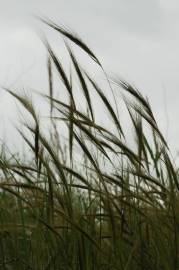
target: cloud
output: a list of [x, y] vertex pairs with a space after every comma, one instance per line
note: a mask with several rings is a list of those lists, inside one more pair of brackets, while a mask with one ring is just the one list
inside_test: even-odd
[[[161, 9], [159, 4], [158, 1], [154, 0], [137, 0], [133, 1], [129, 0], [122, 0], [118, 1], [114, 1], [115, 4], [110, 6], [108, 1], [104, 2], [109, 4], [105, 5], [106, 9], [106, 12], [108, 9], [108, 16], [117, 23], [118, 26], [121, 27], [131, 34], [133, 35], [137, 34], [145, 36], [148, 35], [154, 35], [159, 34], [162, 28], [164, 18], [164, 14]], [[107, 16], [107, 12], [106, 13]]]
[[[159, 119], [163, 119], [164, 106], [163, 101], [163, 85], [165, 86], [167, 94], [167, 100], [169, 116], [171, 123], [170, 137], [176, 139], [172, 144], [177, 144], [176, 138], [179, 131], [179, 127], [175, 127], [177, 122], [178, 108], [177, 104], [179, 96], [178, 90], [179, 84], [178, 74], [179, 72], [179, 35], [178, 31], [179, 25], [179, 2], [175, 0], [170, 1], [166, 0], [115, 0], [111, 1], [103, 0], [80, 0], [76, 1], [68, 0], [33, 0], [29, 1], [19, 0], [7, 0], [1, 2], [0, 17], [0, 33], [1, 37], [0, 50], [0, 85], [7, 82], [12, 83], [18, 78], [18, 85], [44, 85], [45, 67], [45, 51], [35, 32], [36, 29], [43, 29], [46, 33], [51, 43], [61, 46], [57, 33], [51, 31], [47, 31], [47, 28], [32, 17], [33, 14], [45, 15], [58, 23], [63, 23], [76, 31], [86, 41], [99, 57], [102, 61], [107, 71], [116, 73], [130, 80], [140, 88], [143, 92], [149, 96], [155, 111]], [[6, 109], [11, 111], [10, 102], [6, 102]], [[63, 51], [60, 47], [59, 54], [63, 59]], [[8, 98], [7, 95], [3, 96], [3, 100]], [[164, 128], [166, 123], [161, 123]], [[10, 113], [14, 116], [14, 110]], [[25, 75], [20, 76], [21, 73]]]

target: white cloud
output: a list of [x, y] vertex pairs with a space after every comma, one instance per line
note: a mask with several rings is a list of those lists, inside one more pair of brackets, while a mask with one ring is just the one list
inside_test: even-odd
[[[175, 0], [115, 0], [111, 1], [103, 0], [77, 1], [63, 0], [33, 0], [29, 1], [19, 0], [7, 0], [1, 2], [0, 17], [0, 34], [1, 38], [0, 49], [0, 84], [8, 82], [13, 82], [19, 77], [18, 85], [25, 85], [44, 84], [44, 78], [45, 74], [44, 69], [45, 57], [43, 45], [37, 37], [35, 32], [35, 28], [46, 29], [43, 25], [37, 22], [30, 14], [39, 14], [44, 15], [58, 22], [65, 23], [81, 35], [86, 42], [92, 47], [102, 60], [107, 70], [112, 71], [132, 80], [142, 91], [148, 95], [151, 100], [159, 119], [163, 119], [164, 112], [163, 91], [162, 85], [165, 85], [167, 93], [168, 112], [170, 117], [170, 138], [175, 140], [174, 144], [178, 143], [176, 139], [179, 133], [179, 129], [176, 125], [178, 112], [179, 66], [179, 2]], [[48, 36], [52, 43], [61, 44], [52, 31], [48, 31]], [[6, 102], [6, 110], [11, 112], [11, 103]], [[7, 95], [3, 96], [3, 100], [8, 98]], [[22, 73], [25, 74], [21, 77], [18, 76]], [[165, 127], [165, 123], [162, 123], [162, 127]], [[63, 54], [62, 49], [59, 53]], [[14, 115], [14, 111], [10, 113]]]

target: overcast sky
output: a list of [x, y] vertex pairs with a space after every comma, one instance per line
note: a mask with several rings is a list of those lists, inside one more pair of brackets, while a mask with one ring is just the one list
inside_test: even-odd
[[[45, 16], [60, 24], [61, 23], [70, 27], [78, 33], [82, 38], [93, 50], [99, 58], [108, 72], [117, 74], [136, 85], [140, 91], [148, 96], [163, 132], [167, 136], [171, 146], [179, 149], [179, 125], [178, 121], [179, 111], [179, 1], [175, 0], [113, 0], [109, 1], [105, 0], [72, 0], [32, 0], [28, 1], [20, 0], [0, 0], [0, 85], [16, 87], [21, 85], [23, 87], [43, 84], [45, 74], [42, 66], [45, 62], [45, 50], [38, 36], [39, 29], [46, 31], [43, 25], [34, 19], [33, 15]], [[0, 134], [5, 133], [3, 129], [5, 121], [15, 115], [13, 104], [8, 95], [2, 91], [0, 93], [0, 103], [1, 129]], [[55, 38], [52, 33], [48, 35], [52, 43]]]

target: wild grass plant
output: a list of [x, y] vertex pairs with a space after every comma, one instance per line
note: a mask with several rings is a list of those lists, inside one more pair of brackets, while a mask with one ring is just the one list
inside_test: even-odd
[[[50, 107], [49, 116], [50, 128], [48, 133], [41, 127], [41, 121], [32, 102], [27, 97], [16, 93], [10, 89], [6, 89], [25, 109], [32, 117], [33, 123], [25, 122], [24, 126], [28, 134], [18, 130], [31, 152], [31, 161], [7, 154], [5, 150], [1, 151], [0, 166], [1, 171], [0, 194], [0, 269], [7, 270], [24, 269], [43, 270], [80, 270], [114, 270], [142, 269], [151, 270], [165, 270], [179, 269], [179, 182], [178, 171], [174, 164], [166, 141], [159, 128], [149, 103], [136, 88], [124, 81], [117, 78], [112, 79], [107, 76], [100, 61], [84, 42], [71, 32], [49, 21], [43, 21], [65, 38], [65, 44], [72, 67], [68, 73], [49, 43], [45, 40], [44, 42], [48, 52], [48, 67], [49, 95], [42, 94], [42, 98], [46, 100]], [[74, 45], [87, 54], [103, 73], [106, 81], [107, 93], [81, 66], [71, 48]], [[61, 84], [67, 93], [67, 102], [62, 101], [54, 96], [54, 73], [58, 74]], [[129, 130], [121, 119], [120, 114], [121, 109], [116, 92], [122, 93], [126, 116], [133, 129], [132, 136], [128, 136]], [[99, 98], [107, 124], [102, 124], [98, 119], [94, 96]], [[78, 95], [83, 95], [86, 107], [82, 109], [79, 105]], [[78, 85], [74, 84], [74, 75]], [[65, 141], [62, 136], [67, 136]]]

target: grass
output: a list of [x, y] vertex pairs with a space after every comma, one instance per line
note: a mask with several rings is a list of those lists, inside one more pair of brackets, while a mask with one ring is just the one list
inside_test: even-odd
[[[42, 98], [47, 101], [49, 109], [48, 127], [50, 125], [49, 132], [42, 125], [43, 119], [37, 114], [36, 109], [32, 102], [25, 96], [17, 94], [10, 89], [6, 89], [25, 109], [32, 116], [33, 122], [24, 122], [24, 127], [29, 134], [18, 131], [31, 152], [31, 160], [26, 160], [10, 154], [2, 148], [0, 159], [1, 178], [0, 187], [0, 268], [4, 270], [16, 269], [51, 270], [55, 269], [88, 270], [99, 269], [103, 270], [154, 269], [170, 270], [179, 268], [179, 176], [166, 141], [160, 130], [148, 100], [134, 87], [126, 82], [116, 78], [109, 79], [102, 65], [97, 57], [81, 39], [68, 30], [62, 28], [50, 21], [43, 21], [65, 38], [65, 43], [72, 67], [69, 73], [66, 73], [65, 68], [48, 42], [44, 41], [48, 54], [48, 66], [49, 94], [42, 94]], [[71, 47], [75, 45], [87, 55], [95, 63], [104, 75], [106, 82], [105, 87], [98, 84], [80, 65]], [[64, 101], [55, 97], [54, 80], [54, 73], [58, 75], [68, 98]], [[101, 123], [95, 106], [97, 98], [101, 106], [106, 123]], [[86, 105], [85, 109], [80, 106], [78, 98], [83, 94], [83, 100]], [[126, 121], [131, 125], [133, 132], [129, 137], [129, 129]], [[119, 102], [117, 94], [120, 90], [123, 98]], [[123, 108], [126, 113], [125, 117], [120, 117], [120, 113]], [[78, 87], [74, 83], [74, 79], [78, 83]]]

